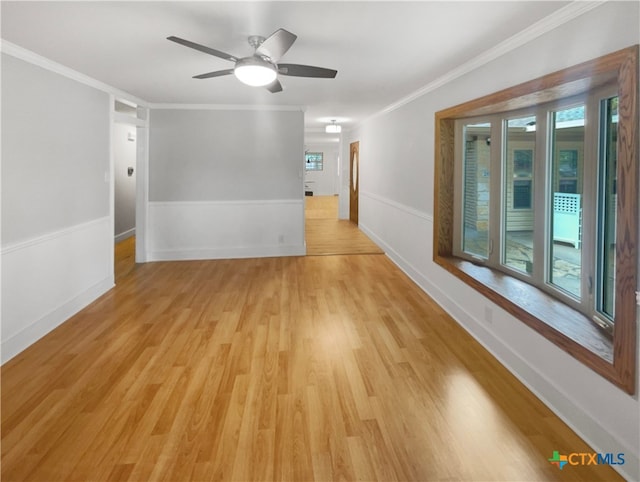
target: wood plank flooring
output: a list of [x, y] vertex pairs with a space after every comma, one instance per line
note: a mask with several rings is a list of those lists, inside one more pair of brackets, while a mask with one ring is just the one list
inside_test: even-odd
[[115, 252], [114, 256], [115, 264], [114, 268], [115, 282], [117, 283], [124, 277], [130, 273], [135, 267], [135, 235], [115, 244]]
[[152, 263], [138, 265], [108, 293], [2, 367], [2, 481], [202, 481], [225, 480], [251, 481], [408, 480], [416, 481], [561, 480], [621, 480], [609, 466], [567, 466], [561, 471], [547, 461], [553, 453], [590, 452], [590, 448], [407, 278], [383, 255], [350, 255]]
[[307, 255], [313, 256], [320, 255], [351, 254], [383, 254], [382, 250], [361, 231], [358, 226], [347, 220], [338, 220], [338, 196], [310, 196], [305, 198], [305, 236], [307, 251]]

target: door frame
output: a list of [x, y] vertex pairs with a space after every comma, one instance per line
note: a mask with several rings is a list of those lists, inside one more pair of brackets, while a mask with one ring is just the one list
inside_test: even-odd
[[[148, 202], [148, 175], [149, 153], [149, 108], [112, 94], [110, 98], [110, 115], [111, 119], [110, 134], [110, 211], [112, 230], [111, 236], [112, 242], [115, 238], [115, 156], [113, 147], [114, 139], [114, 132], [113, 125], [117, 123], [136, 127], [136, 160], [135, 164], [136, 178], [135, 218], [135, 234], [136, 238], [135, 263], [143, 263], [147, 261], [147, 236]], [[116, 101], [136, 107], [137, 111], [136, 117], [131, 116], [115, 111], [115, 105]], [[111, 267], [115, 265], [112, 251]]]

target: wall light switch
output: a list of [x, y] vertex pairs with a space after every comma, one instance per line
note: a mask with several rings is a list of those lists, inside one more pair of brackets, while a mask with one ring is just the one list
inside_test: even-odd
[[134, 172], [134, 168], [132, 167], [128, 167], [127, 170], [128, 177], [131, 177], [132, 176]]

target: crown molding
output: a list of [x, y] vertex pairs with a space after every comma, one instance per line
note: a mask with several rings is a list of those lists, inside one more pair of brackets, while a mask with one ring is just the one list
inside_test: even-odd
[[213, 110], [256, 111], [273, 111], [306, 112], [306, 106], [295, 105], [291, 106], [283, 105], [277, 105], [257, 104], [253, 105], [249, 104], [192, 104], [170, 103], [149, 103], [148, 106], [150, 109], [183, 110]]
[[0, 52], [11, 56], [76, 81], [80, 83], [112, 95], [119, 99], [134, 103], [141, 106], [146, 106], [148, 103], [142, 99], [72, 69], [63, 65], [46, 58], [34, 52], [0, 38]]
[[375, 118], [393, 111], [430, 92], [496, 59], [521, 46], [607, 2], [608, 0], [585, 1], [581, 0], [574, 0], [573, 2], [524, 29], [469, 61], [464, 63], [421, 88], [369, 116], [357, 124], [357, 128]]

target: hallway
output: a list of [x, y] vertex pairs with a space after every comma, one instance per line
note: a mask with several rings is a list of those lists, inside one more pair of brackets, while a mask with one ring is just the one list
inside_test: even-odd
[[338, 220], [338, 196], [307, 196], [305, 200], [305, 237], [308, 256], [347, 254], [385, 254], [382, 250], [361, 231], [358, 226], [347, 220]]

